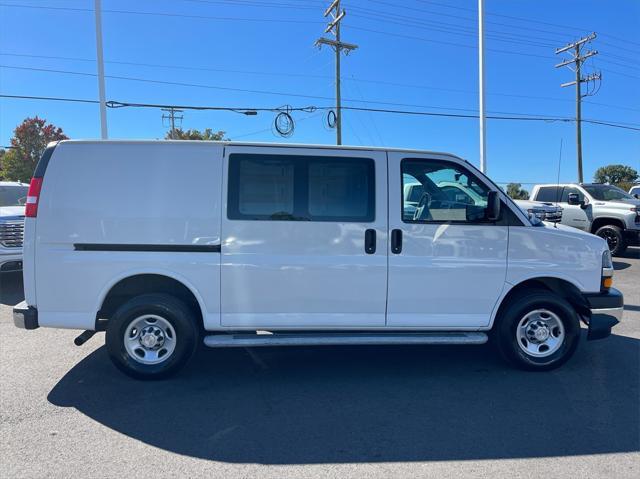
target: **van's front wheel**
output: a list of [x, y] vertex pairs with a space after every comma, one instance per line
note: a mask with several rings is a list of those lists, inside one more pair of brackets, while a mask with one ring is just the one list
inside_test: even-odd
[[145, 294], [131, 299], [122, 305], [108, 322], [106, 334], [106, 344], [111, 360], [123, 372], [137, 379], [159, 379], [164, 378], [176, 372], [186, 364], [196, 349], [199, 333], [191, 311], [183, 302], [168, 294]]
[[565, 299], [549, 291], [536, 289], [517, 294], [501, 312], [495, 328], [498, 349], [509, 362], [522, 369], [536, 371], [551, 370], [564, 364], [574, 353], [578, 345], [580, 334], [579, 320], [574, 309]]

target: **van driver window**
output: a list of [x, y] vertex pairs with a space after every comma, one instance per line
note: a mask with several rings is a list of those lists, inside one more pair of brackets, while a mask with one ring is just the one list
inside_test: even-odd
[[404, 222], [411, 223], [430, 223], [453, 222], [458, 223], [486, 221], [486, 211], [489, 188], [477, 180], [475, 176], [462, 167], [453, 163], [430, 160], [404, 159], [401, 164], [403, 200], [402, 205], [402, 217]]

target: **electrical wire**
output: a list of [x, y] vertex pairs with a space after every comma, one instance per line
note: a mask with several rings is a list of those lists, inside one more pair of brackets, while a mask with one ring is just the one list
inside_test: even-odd
[[[449, 118], [476, 119], [480, 116], [475, 114], [451, 113], [410, 110], [390, 109], [347, 106], [341, 106], [342, 110], [411, 115], [416, 116], [427, 116]], [[195, 110], [204, 110], [237, 111], [245, 108], [210, 106], [153, 104], [109, 101], [111, 105], [118, 104], [120, 108], [125, 106], [155, 108], [169, 108]], [[574, 122], [575, 118], [544, 116], [519, 116], [497, 115], [486, 115], [487, 119], [497, 120], [520, 121], [565, 122]], [[70, 98], [0, 94], [0, 98], [62, 101], [84, 103], [100, 103], [96, 100], [91, 100]], [[604, 121], [595, 119], [582, 119], [582, 123], [587, 123], [624, 129], [636, 131], [640, 131], [640, 127], [630, 126], [624, 123]], [[305, 107], [289, 107], [291, 111], [301, 111], [305, 112], [328, 111], [333, 110], [334, 106], [309, 106]], [[275, 112], [282, 111], [282, 106], [273, 108], [247, 108], [246, 110]]]
[[[226, 21], [239, 21], [265, 23], [263, 22], [276, 23], [301, 24], [326, 24], [321, 21], [309, 20], [287, 19], [255, 18], [214, 16], [171, 13], [162, 12], [122, 10], [106, 9], [102, 9], [102, 13], [124, 14], [133, 15], [144, 15], [166, 17]], [[88, 12], [93, 13], [94, 9], [73, 7], [59, 7], [36, 5], [23, 5], [0, 3], [0, 7], [53, 10], [62, 11]]]
[[[247, 74], [284, 77], [316, 78], [334, 80], [333, 76], [286, 72], [281, 73], [250, 70], [243, 70], [212, 68], [201, 66], [191, 66], [164, 64], [149, 63], [130, 61], [106, 61], [105, 64], [128, 65], [141, 67], [162, 68], [189, 71], [207, 71], [227, 73]], [[478, 90], [470, 90], [447, 88], [425, 85], [411, 84], [352, 77], [343, 78], [343, 81], [350, 82], [375, 84], [396, 87], [413, 88], [431, 91], [443, 91], [478, 95]], [[1, 56], [49, 59], [69, 61], [89, 62], [94, 64], [95, 58], [88, 58], [14, 53], [0, 52]], [[531, 95], [487, 92], [487, 95], [514, 98], [522, 98], [536, 100], [568, 102], [575, 101], [568, 98], [560, 98]], [[634, 108], [597, 102], [587, 101], [587, 103], [605, 107], [633, 111], [640, 111]]]

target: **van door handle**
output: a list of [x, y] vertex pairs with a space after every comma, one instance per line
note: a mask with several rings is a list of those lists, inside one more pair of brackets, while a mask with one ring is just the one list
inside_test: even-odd
[[392, 253], [396, 254], [400, 254], [402, 251], [402, 231], [399, 229], [394, 229], [391, 233], [391, 249]]
[[374, 254], [376, 251], [376, 231], [373, 229], [367, 229], [365, 232], [365, 252], [368, 254]]

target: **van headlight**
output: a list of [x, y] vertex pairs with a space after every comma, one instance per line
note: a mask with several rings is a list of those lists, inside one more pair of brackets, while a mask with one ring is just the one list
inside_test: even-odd
[[613, 283], [613, 274], [614, 270], [613, 265], [611, 252], [609, 250], [605, 250], [602, 255], [602, 264], [601, 287], [602, 290], [607, 290], [611, 288]]

